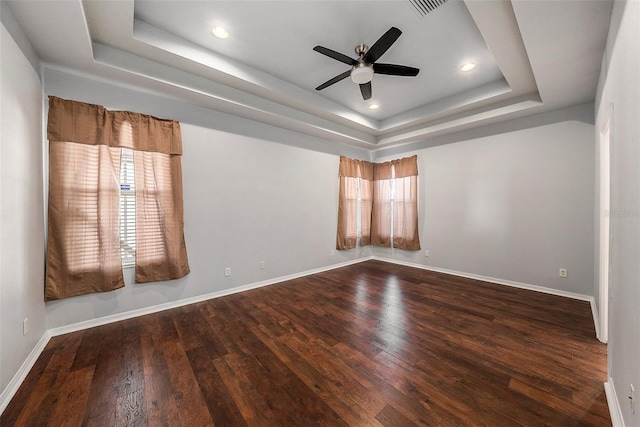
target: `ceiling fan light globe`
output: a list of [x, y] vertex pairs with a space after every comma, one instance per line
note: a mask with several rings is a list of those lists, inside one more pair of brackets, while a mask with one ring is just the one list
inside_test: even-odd
[[357, 67], [352, 70], [351, 74], [351, 78], [354, 83], [359, 84], [365, 84], [371, 81], [374, 73], [372, 66], [364, 66], [362, 67]]

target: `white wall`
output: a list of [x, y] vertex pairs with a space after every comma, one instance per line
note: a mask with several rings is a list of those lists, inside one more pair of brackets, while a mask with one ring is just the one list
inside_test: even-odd
[[[609, 104], [613, 103], [611, 143], [611, 220], [609, 334], [609, 371], [610, 381], [614, 386], [626, 426], [640, 426], [640, 335], [640, 125], [640, 1], [615, 1], [614, 5], [597, 98], [597, 123], [606, 120]], [[629, 398], [629, 384], [634, 384], [636, 389], [636, 413], [632, 414]]]
[[[593, 104], [586, 105], [518, 120], [519, 130], [514, 130], [516, 122], [511, 123], [505, 132], [503, 124], [477, 130], [479, 137], [405, 153], [376, 157], [377, 161], [417, 154], [419, 166], [419, 226], [422, 250], [415, 252], [395, 250], [389, 255], [389, 249], [375, 248], [373, 254], [438, 268], [538, 286], [589, 296], [593, 296], [594, 262], [594, 141]], [[558, 268], [568, 268], [568, 278], [559, 278]], [[429, 258], [424, 256], [424, 250], [430, 250]]]
[[[1, 71], [0, 91], [1, 95], [0, 130], [0, 266], [0, 391], [4, 392], [9, 384], [47, 329], [45, 305], [43, 296], [44, 270], [44, 225], [42, 159], [42, 90], [38, 75], [3, 24], [0, 37], [1, 41], [0, 57]], [[29, 332], [23, 337], [23, 321], [25, 317], [29, 319]]]
[[[336, 150], [335, 144], [211, 111], [54, 70], [45, 69], [45, 92], [60, 97], [101, 104], [108, 108], [130, 110], [181, 120], [183, 139], [183, 174], [185, 213], [185, 236], [191, 271], [185, 278], [169, 282], [138, 285], [132, 284], [132, 269], [125, 270], [126, 287], [113, 292], [76, 297], [47, 303], [48, 322], [51, 328], [144, 308], [320, 268], [368, 255], [367, 251], [349, 251], [330, 254], [335, 247], [338, 191], [338, 155], [300, 148], [308, 144], [316, 147], [323, 143], [327, 150]], [[368, 153], [346, 150], [345, 154], [368, 158]], [[218, 130], [214, 128], [235, 126], [234, 121], [238, 127], [234, 133]], [[231, 267], [232, 275], [224, 278], [224, 267]], [[278, 138], [289, 143], [283, 144], [270, 141]], [[266, 269], [260, 269], [261, 260], [266, 262]], [[263, 134], [265, 138], [249, 136]]]

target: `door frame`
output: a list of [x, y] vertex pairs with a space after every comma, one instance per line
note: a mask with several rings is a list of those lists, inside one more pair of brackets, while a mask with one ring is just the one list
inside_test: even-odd
[[613, 108], [613, 103], [610, 103], [606, 113], [607, 115], [598, 132], [599, 167], [599, 267], [598, 288], [599, 328], [598, 339], [604, 343], [608, 343], [609, 305], [610, 281], [610, 220], [611, 216], [610, 205], [610, 191], [611, 181], [610, 177], [611, 165], [611, 143]]

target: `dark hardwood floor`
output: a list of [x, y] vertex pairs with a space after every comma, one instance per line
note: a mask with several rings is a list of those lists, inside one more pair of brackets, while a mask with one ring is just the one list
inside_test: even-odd
[[0, 426], [145, 426], [340, 426], [480, 425], [497, 426], [611, 426], [603, 385], [606, 380], [606, 346], [596, 340], [589, 303], [375, 261], [367, 262], [254, 290], [52, 338], [0, 420]]

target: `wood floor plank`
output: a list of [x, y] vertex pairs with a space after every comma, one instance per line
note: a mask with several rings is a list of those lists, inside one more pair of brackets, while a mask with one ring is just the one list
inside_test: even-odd
[[410, 426], [414, 424], [413, 422], [404, 416], [401, 412], [397, 410], [391, 405], [387, 404], [376, 416], [376, 418], [380, 423], [386, 427], [401, 427]]
[[522, 426], [611, 426], [611, 422], [603, 389], [607, 374], [607, 347], [597, 342], [589, 303], [561, 297], [377, 261], [368, 261], [260, 288], [52, 338], [1, 417], [1, 426], [63, 425], [74, 426], [368, 426], [453, 425]]
[[[120, 388], [119, 380], [121, 379], [121, 363], [120, 350], [123, 337], [122, 331], [123, 327], [122, 321], [96, 328], [95, 334], [86, 334], [83, 338], [83, 348], [90, 347], [91, 358], [80, 358], [87, 362], [87, 366], [94, 366], [93, 380], [89, 393], [85, 415], [83, 422], [89, 425], [116, 425], [118, 389]], [[93, 347], [88, 340], [86, 335], [95, 336], [95, 341], [92, 341]]]
[[[417, 375], [410, 363], [406, 363], [386, 352], [381, 352], [375, 359], [375, 371], [380, 373], [384, 381], [392, 390], [386, 394], [388, 402], [414, 420], [416, 424], [472, 425], [479, 415], [482, 415], [483, 408], [477, 407], [459, 383], [460, 376], [445, 369], [441, 371], [431, 370], [427, 376]], [[492, 413], [491, 424], [501, 425]], [[451, 396], [459, 397], [451, 400]]]
[[75, 354], [79, 346], [82, 335], [78, 334], [71, 337], [67, 337], [66, 343], [57, 345], [56, 350], [39, 379], [37, 384], [33, 391], [29, 396], [22, 411], [16, 421], [16, 425], [47, 425], [56, 409], [57, 402], [64, 386], [67, 381], [72, 368]]
[[[71, 372], [64, 386], [61, 387], [61, 394], [59, 402], [57, 403], [55, 411], [51, 417], [49, 425], [68, 426], [72, 426], [81, 425], [84, 415], [84, 411], [86, 407], [90, 389], [93, 379], [94, 367], [86, 367]], [[75, 409], [69, 412], [69, 408]]]
[[54, 337], [45, 348], [37, 360], [27, 377], [21, 385], [12, 399], [11, 403], [0, 416], [0, 426], [5, 425], [14, 426], [17, 419], [24, 410], [26, 404], [33, 393], [38, 383], [56, 350], [54, 342], [57, 337]]
[[199, 386], [203, 397], [212, 419], [215, 424], [241, 426], [247, 425], [229, 390], [225, 385], [204, 347], [198, 347], [187, 351], [187, 356], [196, 380]]
[[[210, 426], [214, 424], [206, 402], [200, 390], [200, 385], [194, 373], [188, 357], [179, 340], [173, 340], [170, 345], [165, 345], [163, 351], [168, 368], [169, 376], [172, 385], [173, 395], [177, 409], [180, 421], [179, 425], [190, 426]], [[206, 387], [208, 385], [204, 384], [202, 386]]]
[[[145, 393], [145, 387], [143, 361], [141, 344], [142, 326], [137, 321], [131, 326], [123, 328], [123, 337], [120, 355], [121, 364], [120, 377], [118, 381], [116, 420], [117, 425], [136, 426], [143, 426], [147, 424], [146, 417], [146, 411], [144, 399]], [[123, 326], [128, 324], [123, 322]]]
[[144, 392], [147, 421], [149, 426], [167, 426], [180, 425], [180, 418], [178, 414], [178, 408], [174, 399], [169, 370], [162, 348], [165, 341], [159, 338], [157, 334], [161, 329], [159, 318], [149, 317], [146, 325], [147, 329], [141, 336], [142, 360], [144, 371], [145, 394]]
[[297, 404], [304, 407], [310, 414], [309, 418], [319, 425], [349, 425], [338, 415], [339, 411], [348, 419], [351, 415], [343, 400], [338, 399], [334, 400], [330, 399], [332, 387], [329, 379], [325, 378], [312, 367], [301, 359], [283, 343], [279, 340], [273, 339], [260, 328], [255, 328], [254, 333], [270, 350], [280, 360], [295, 373], [296, 377], [291, 379], [285, 386], [288, 393]]
[[240, 409], [242, 416], [249, 426], [271, 426], [279, 424], [277, 418], [273, 413], [253, 386], [250, 380], [243, 373], [242, 366], [231, 354], [217, 359], [213, 361], [216, 369], [238, 408]]
[[359, 372], [346, 362], [336, 350], [321, 340], [308, 340], [306, 335], [293, 331], [289, 336], [281, 338], [289, 347], [296, 350], [300, 356], [322, 374], [338, 386], [347, 401], [352, 400], [358, 406], [372, 416], [378, 413], [385, 405], [385, 401], [378, 396], [380, 384], [369, 380], [370, 372], [363, 371]]
[[229, 347], [234, 349], [231, 354], [235, 356], [244, 373], [264, 401], [280, 422], [275, 425], [311, 425], [315, 422], [309, 415], [304, 408], [298, 406], [296, 400], [288, 393], [274, 393], [274, 390], [287, 390], [290, 383], [300, 381], [290, 369], [253, 335], [249, 340], [247, 334], [241, 341], [235, 338], [239, 330], [228, 326], [221, 327], [225, 323], [218, 315], [216, 318], [207, 318], [213, 327], [217, 326], [215, 332]]

